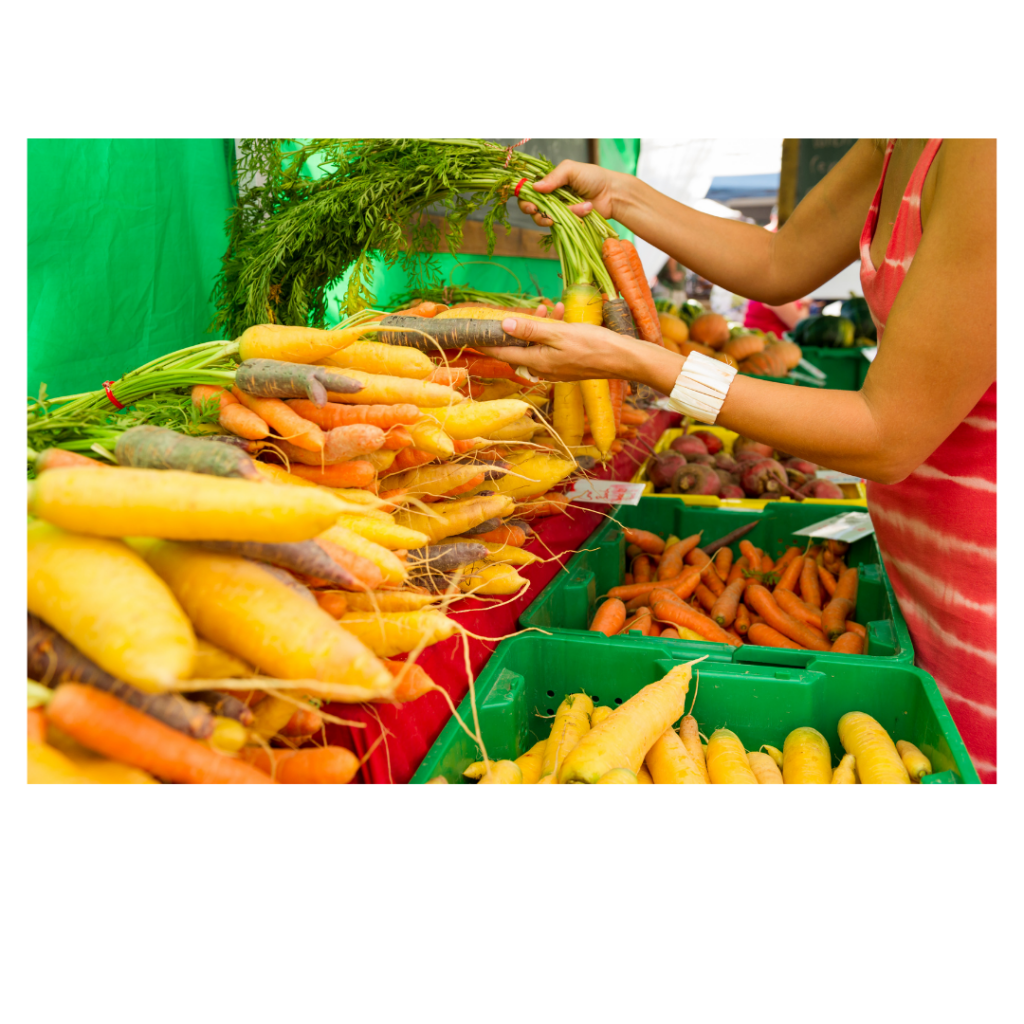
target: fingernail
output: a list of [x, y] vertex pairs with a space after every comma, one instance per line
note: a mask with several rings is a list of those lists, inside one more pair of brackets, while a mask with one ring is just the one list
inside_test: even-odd
[[506, 333], [514, 331], [517, 325], [517, 321], [514, 319], [504, 319], [502, 322], [502, 328]]

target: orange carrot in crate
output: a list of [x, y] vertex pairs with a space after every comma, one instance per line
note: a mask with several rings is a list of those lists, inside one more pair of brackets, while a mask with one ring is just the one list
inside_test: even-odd
[[680, 635], [676, 628], [670, 626], [662, 628], [660, 634], [661, 638], [670, 639], [680, 639]]
[[833, 643], [831, 649], [831, 653], [841, 653], [861, 655], [864, 650], [864, 640], [861, 636], [854, 632], [843, 632]]
[[701, 572], [702, 583], [717, 597], [725, 590], [725, 584], [719, 576], [710, 557], [701, 549], [695, 547], [685, 555], [684, 561], [688, 564], [699, 568]]
[[650, 592], [660, 587], [667, 587], [676, 591], [678, 587], [685, 587], [692, 583], [690, 594], [700, 581], [699, 571], [685, 570], [677, 579], [656, 581], [645, 583], [636, 583], [614, 587], [608, 591], [608, 596], [618, 598], [625, 601]]
[[767, 624], [793, 641], [811, 650], [829, 651], [830, 645], [819, 632], [782, 611], [770, 592], [762, 586], [752, 583], [745, 590], [745, 599], [752, 610], [762, 617]]
[[737, 579], [746, 578], [743, 571], [749, 569], [749, 564], [745, 556], [741, 555], [732, 565], [726, 581], [726, 585], [730, 584]]
[[845, 630], [845, 623], [853, 614], [855, 610], [858, 584], [858, 568], [846, 569], [838, 580], [835, 593], [824, 609], [822, 615], [822, 630], [830, 640], [836, 640]]
[[643, 552], [659, 554], [664, 551], [665, 543], [662, 538], [648, 531], [634, 528], [625, 528], [623, 532], [627, 542], [637, 545]]
[[349, 487], [356, 488], [366, 487], [374, 481], [376, 474], [372, 464], [364, 460], [355, 459], [345, 462], [339, 462], [321, 468], [292, 462], [289, 470], [292, 474], [308, 481], [328, 487], [343, 488]]
[[269, 754], [262, 748], [244, 748], [240, 755], [262, 772], [269, 774], [273, 766], [276, 782], [283, 784], [347, 784], [355, 775], [360, 764], [355, 754], [345, 748], [334, 746], [327, 746], [296, 750], [278, 749]]
[[650, 607], [641, 607], [634, 616], [625, 622], [620, 632], [627, 635], [631, 631], [638, 631], [647, 636], [651, 634], [651, 628], [653, 624], [653, 619]]
[[745, 637], [748, 642], [756, 645], [790, 649], [803, 650], [803, 647], [764, 623], [752, 623]]
[[621, 630], [626, 620], [626, 607], [620, 599], [610, 598], [599, 607], [590, 626], [589, 631], [601, 632], [608, 636], [613, 636]]
[[761, 560], [754, 545], [748, 540], [744, 538], [739, 543], [739, 549], [741, 553], [747, 560], [750, 571], [756, 573], [761, 571]]
[[636, 426], [640, 426], [648, 421], [649, 415], [645, 412], [634, 407], [624, 403], [622, 407], [620, 418], [621, 423]]
[[293, 443], [296, 447], [310, 451], [319, 452], [323, 450], [325, 443], [324, 433], [317, 425], [299, 415], [282, 400], [275, 398], [258, 398], [244, 393], [236, 386], [231, 389], [234, 397], [243, 405], [254, 412], [278, 432], [281, 437]]
[[801, 550], [795, 546], [790, 546], [774, 565], [774, 571], [780, 575], [796, 557], [801, 557]]
[[760, 557], [760, 572], [763, 574], [767, 574], [772, 572], [774, 568], [774, 560], [766, 553], [762, 553]]
[[56, 690], [47, 708], [47, 719], [84, 746], [112, 760], [143, 769], [159, 778], [178, 783], [271, 783], [268, 777], [251, 766], [220, 753], [140, 711], [107, 693], [90, 686], [74, 683], [62, 683]]
[[390, 405], [352, 405], [330, 402], [319, 408], [312, 402], [307, 399], [292, 399], [287, 401], [287, 405], [299, 415], [326, 430], [356, 424], [366, 424], [385, 429], [401, 425], [412, 425], [422, 418], [422, 414], [417, 406], [405, 403]]
[[683, 571], [685, 558], [700, 542], [701, 532], [682, 539], [668, 547], [664, 551], [658, 569], [658, 579], [668, 579], [676, 577]]
[[712, 641], [726, 643], [732, 646], [740, 646], [742, 641], [729, 634], [710, 618], [684, 604], [665, 601], [661, 601], [654, 606], [653, 613], [657, 620], [690, 629], [707, 639]]
[[846, 632], [853, 632], [866, 639], [867, 632], [864, 626], [852, 620], [847, 619], [846, 624]]
[[288, 737], [306, 737], [311, 736], [320, 731], [323, 726], [323, 718], [317, 710], [312, 707], [308, 708], [297, 708], [292, 716], [280, 731], [280, 735]]
[[332, 542], [319, 537], [315, 542], [330, 556], [333, 561], [348, 571], [363, 585], [365, 589], [374, 590], [380, 587], [383, 582], [383, 574], [380, 568], [371, 561]]
[[780, 577], [774, 591], [785, 590], [794, 593], [801, 576], [805, 560], [803, 557], [794, 557], [787, 565]]
[[805, 558], [800, 577], [800, 595], [805, 602], [819, 609], [822, 608], [821, 587], [815, 562], [809, 558]]
[[821, 629], [821, 611], [808, 604], [790, 591], [777, 587], [771, 594], [783, 612], [790, 615], [794, 618], [819, 630]]
[[737, 632], [742, 636], [746, 636], [751, 624], [750, 615], [746, 605], [740, 603], [737, 607], [736, 615], [734, 620], [733, 625]]
[[708, 612], [712, 610], [717, 600], [716, 596], [708, 587], [701, 583], [696, 588], [694, 593], [702, 607]]
[[732, 626], [736, 618], [740, 604], [740, 600], [747, 584], [743, 579], [735, 581], [726, 587], [722, 594], [716, 599], [710, 611], [711, 617], [720, 625], [724, 627]]
[[827, 569], [821, 564], [816, 566], [820, 583], [826, 594], [830, 599], [834, 596], [837, 584], [836, 577]]
[[727, 580], [731, 571], [733, 560], [733, 553], [730, 547], [722, 547], [715, 555], [713, 559], [716, 571], [722, 580]]
[[632, 566], [634, 581], [637, 583], [643, 583], [650, 582], [652, 578], [652, 570], [651, 561], [647, 556], [641, 555], [635, 559]]

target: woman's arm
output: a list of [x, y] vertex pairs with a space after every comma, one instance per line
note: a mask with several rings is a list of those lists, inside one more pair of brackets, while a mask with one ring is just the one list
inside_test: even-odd
[[[859, 236], [881, 172], [882, 158], [870, 140], [860, 140], [801, 202], [781, 230], [774, 234], [756, 226], [700, 213], [666, 196], [632, 176], [566, 160], [533, 187], [543, 193], [566, 185], [588, 201], [571, 208], [583, 217], [592, 209], [616, 220], [694, 272], [729, 291], [773, 305], [781, 305], [804, 296], [854, 262], [859, 256]], [[531, 203], [521, 201], [520, 206], [542, 224], [550, 224]]]
[[807, 308], [806, 303], [795, 301], [779, 306], [766, 306], [791, 330], [799, 321], [807, 316]]
[[[825, 391], [736, 376], [716, 423], [817, 464], [883, 483], [899, 482], [921, 464], [968, 414], [996, 377], [995, 297], [995, 247], [996, 229], [995, 142], [949, 139], [934, 162], [935, 196], [921, 243], [891, 311], [882, 344], [860, 392]], [[667, 395], [671, 391], [685, 359], [663, 348], [617, 335], [598, 326], [504, 320], [505, 332], [537, 343], [533, 348], [492, 348], [487, 353], [528, 368], [544, 378], [559, 380], [617, 377], [641, 381]]]

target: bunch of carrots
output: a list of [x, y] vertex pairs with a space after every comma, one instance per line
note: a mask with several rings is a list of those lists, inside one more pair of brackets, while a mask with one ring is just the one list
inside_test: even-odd
[[878, 721], [863, 712], [847, 712], [837, 724], [845, 754], [835, 768], [827, 739], [812, 726], [790, 730], [781, 749], [765, 744], [757, 750], [747, 750], [734, 731], [720, 727], [705, 738], [692, 711], [684, 714], [692, 663], [674, 667], [664, 678], [647, 686], [617, 707], [596, 706], [585, 692], [567, 695], [556, 711], [549, 734], [516, 759], [484, 760], [470, 764], [462, 775], [479, 784], [859, 784], [894, 784], [918, 782], [933, 770], [929, 760], [914, 744], [901, 740], [896, 744]]
[[[269, 325], [250, 328], [236, 341], [239, 361], [228, 383], [193, 385], [190, 400], [220, 431], [196, 437], [144, 424], [119, 433], [111, 464], [57, 447], [38, 453], [29, 498], [29, 775], [35, 781], [348, 782], [360, 765], [351, 751], [325, 745], [326, 703], [405, 703], [440, 688], [414, 663], [419, 651], [460, 631], [447, 608], [463, 596], [503, 597], [529, 586], [516, 569], [538, 559], [525, 549], [537, 518], [565, 513], [569, 499], [558, 490], [578, 466], [561, 448], [533, 442], [544, 394], [528, 381], [514, 381], [510, 364], [486, 365], [467, 343], [485, 320], [462, 308], [446, 325], [463, 366], [440, 349], [433, 358], [378, 331], [386, 316], [364, 316], [336, 331]], [[403, 313], [407, 320], [423, 325], [447, 311], [427, 302]]]
[[743, 536], [756, 526], [753, 522], [701, 548], [702, 533], [683, 538], [658, 536], [642, 529], [625, 529], [630, 567], [623, 584], [612, 588], [595, 613], [589, 629], [609, 636], [637, 632], [645, 636], [720, 642], [736, 647], [744, 644], [848, 654], [863, 654], [867, 629], [855, 620], [859, 570], [847, 567], [844, 558], [849, 545], [831, 540], [822, 545], [790, 546], [775, 559]]

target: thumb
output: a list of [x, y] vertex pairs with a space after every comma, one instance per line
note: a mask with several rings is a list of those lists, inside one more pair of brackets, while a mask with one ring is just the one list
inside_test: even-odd
[[570, 168], [574, 161], [563, 160], [554, 169], [532, 186], [534, 190], [543, 194], [551, 192], [568, 184], [570, 177]]
[[528, 320], [512, 318], [506, 318], [501, 322], [502, 329], [507, 335], [533, 343], [546, 343], [555, 339], [556, 334], [546, 320]]

